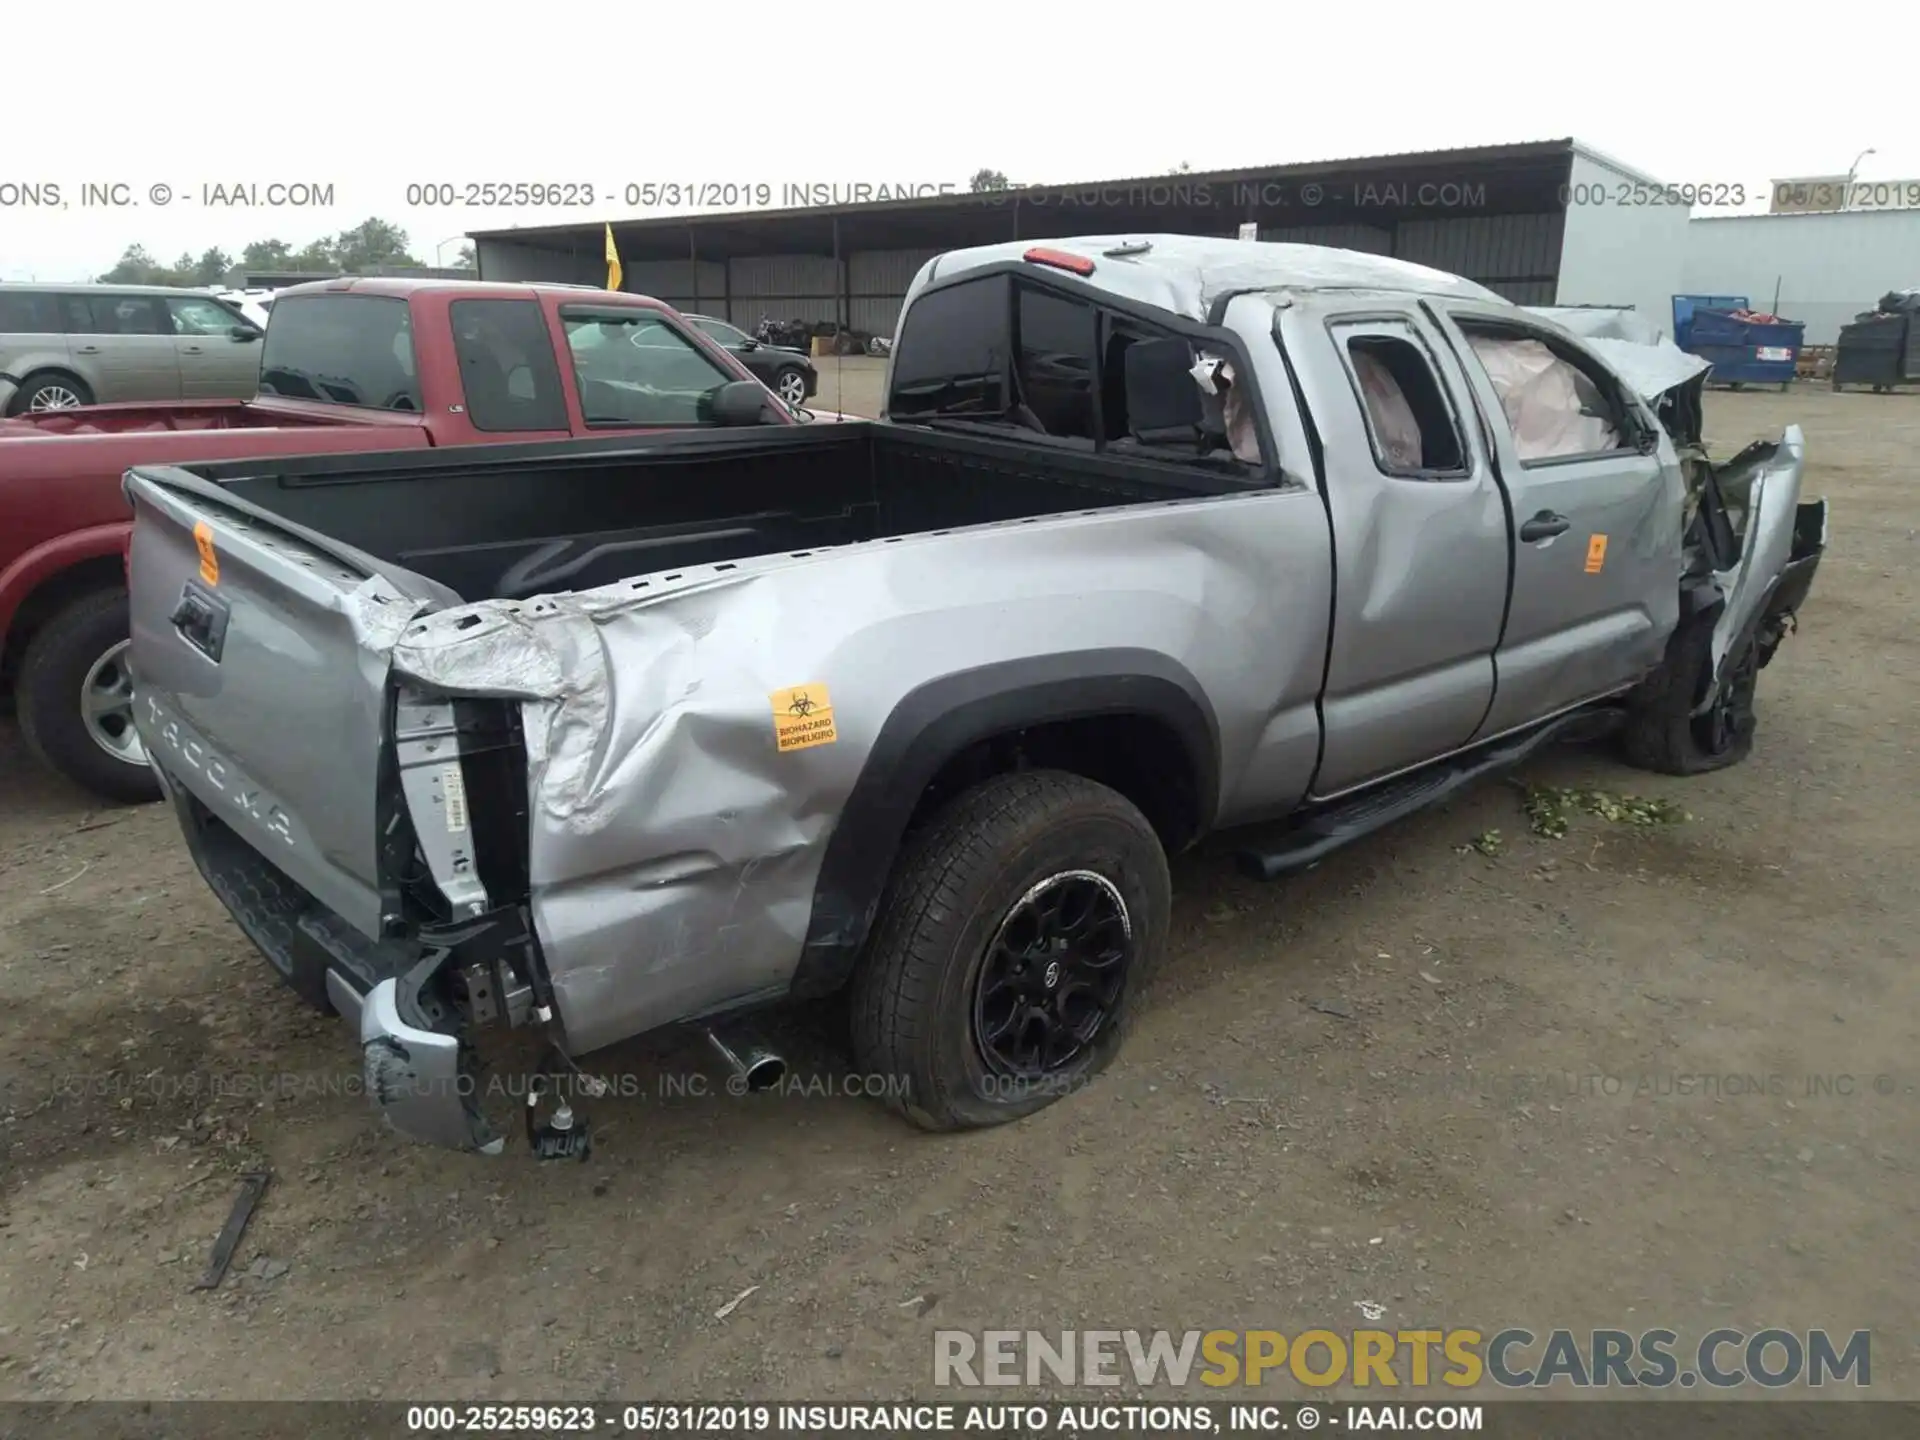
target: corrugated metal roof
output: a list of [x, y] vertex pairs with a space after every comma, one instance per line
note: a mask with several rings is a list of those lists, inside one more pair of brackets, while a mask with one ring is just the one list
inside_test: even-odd
[[[1494, 164], [1552, 159], [1590, 149], [1569, 138], [1433, 151], [1409, 151], [1253, 167], [1021, 185], [1007, 192], [1012, 197], [1024, 192], [1057, 193], [1176, 183], [1206, 185], [1303, 178], [1352, 169], [1389, 169], [1448, 164]], [[953, 194], [832, 206], [724, 211], [678, 212], [670, 215], [598, 219], [588, 222], [469, 232], [468, 238], [478, 240], [599, 233], [604, 225], [612, 224], [616, 233], [655, 230], [676, 226], [766, 226], [804, 218], [817, 221], [835, 216], [886, 216], [982, 205], [982, 193], [959, 191]]]

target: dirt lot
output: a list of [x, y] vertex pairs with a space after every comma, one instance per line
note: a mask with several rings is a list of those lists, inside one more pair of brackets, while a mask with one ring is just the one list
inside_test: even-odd
[[[1834, 543], [1800, 633], [1763, 677], [1757, 753], [1736, 771], [1694, 783], [1639, 776], [1599, 752], [1555, 753], [1526, 778], [1680, 800], [1690, 821], [1642, 828], [1583, 815], [1560, 841], [1531, 835], [1515, 788], [1492, 782], [1292, 880], [1262, 888], [1205, 855], [1180, 862], [1172, 953], [1126, 1054], [1098, 1087], [1021, 1125], [957, 1139], [923, 1137], [850, 1095], [692, 1096], [673, 1077], [714, 1072], [696, 1044], [631, 1044], [602, 1059], [645, 1093], [596, 1107], [600, 1146], [585, 1167], [462, 1158], [390, 1137], [352, 1091], [356, 1047], [277, 986], [191, 869], [167, 813], [100, 808], [28, 765], [9, 725], [0, 741], [0, 1397], [880, 1397], [929, 1390], [934, 1327], [1354, 1327], [1368, 1301], [1386, 1324], [1671, 1327], [1871, 1327], [1876, 1392], [1920, 1397], [1920, 1105], [1915, 711], [1920, 399], [1807, 391], [1713, 396], [1710, 425], [1720, 454], [1795, 417], [1810, 433], [1810, 490], [1834, 499]], [[225, 1286], [191, 1291], [243, 1170], [265, 1164], [275, 1177]], [[781, 1032], [799, 1074], [834, 1079], [844, 1064], [826, 1020], [806, 1015]], [[845, 408], [871, 406], [878, 364], [848, 365]]]

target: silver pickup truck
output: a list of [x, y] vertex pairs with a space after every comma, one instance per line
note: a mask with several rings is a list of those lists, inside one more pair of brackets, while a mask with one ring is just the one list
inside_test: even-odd
[[592, 1050], [673, 1023], [705, 1026], [755, 1085], [780, 1067], [743, 1041], [755, 1007], [843, 991], [858, 1063], [922, 1127], [973, 1127], [1024, 1115], [1083, 1084], [1112, 1058], [1167, 930], [1170, 852], [1231, 827], [1248, 872], [1276, 877], [1556, 740], [1613, 735], [1628, 761], [1672, 774], [1718, 769], [1749, 752], [1756, 680], [1804, 602], [1826, 540], [1826, 502], [1801, 500], [1798, 428], [1715, 467], [1701, 450], [1698, 362], [1557, 325], [1466, 281], [1404, 262], [1312, 247], [1151, 235], [950, 252], [924, 266], [905, 301], [881, 423], [772, 427], [733, 399], [701, 410], [721, 423], [611, 441], [132, 470], [131, 577], [137, 724], [206, 881], [296, 992], [357, 1026], [371, 1093], [399, 1131], [458, 1148], [498, 1151], [505, 1139], [473, 1096], [478, 1044], [493, 1030], [544, 1026], [556, 1078]]

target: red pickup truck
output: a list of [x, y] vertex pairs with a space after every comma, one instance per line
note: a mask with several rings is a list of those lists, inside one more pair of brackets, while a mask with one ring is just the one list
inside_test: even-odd
[[565, 439], [709, 424], [792, 423], [803, 418], [772, 399], [738, 360], [669, 308], [642, 296], [565, 286], [345, 278], [286, 289], [277, 297], [262, 348], [260, 394], [256, 401], [125, 404], [49, 412], [0, 422], [0, 683], [11, 682], [21, 733], [38, 758], [98, 794], [127, 802], [158, 794], [132, 721], [123, 553], [132, 515], [120, 487], [130, 465]]

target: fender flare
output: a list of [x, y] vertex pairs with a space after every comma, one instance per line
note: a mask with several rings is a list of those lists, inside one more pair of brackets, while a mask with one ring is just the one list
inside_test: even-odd
[[875, 919], [902, 839], [921, 797], [944, 764], [980, 742], [1045, 723], [1109, 716], [1142, 716], [1165, 724], [1179, 739], [1200, 800], [1199, 832], [1210, 829], [1219, 804], [1219, 725], [1203, 688], [1187, 668], [1160, 653], [1141, 649], [1113, 648], [1026, 658], [977, 667], [930, 681], [905, 694], [884, 722], [834, 827], [817, 877], [809, 926], [790, 990], [795, 998], [819, 997], [836, 989], [849, 977]]
[[8, 633], [23, 601], [45, 581], [76, 565], [95, 560], [123, 555], [126, 537], [132, 528], [130, 518], [67, 532], [25, 552], [0, 571], [0, 641]]

